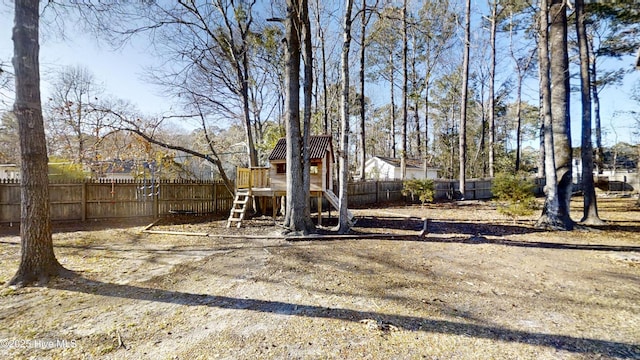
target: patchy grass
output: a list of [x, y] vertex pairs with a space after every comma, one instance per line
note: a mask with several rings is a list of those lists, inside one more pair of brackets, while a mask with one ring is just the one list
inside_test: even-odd
[[[294, 358], [525, 359], [640, 359], [640, 214], [633, 205], [636, 199], [600, 198], [600, 214], [609, 224], [596, 228], [581, 227], [573, 232], [543, 232], [533, 228], [536, 216], [523, 217], [515, 224], [487, 202], [467, 202], [353, 211], [360, 218], [352, 232], [362, 235], [355, 239], [297, 241], [141, 234], [142, 225], [110, 229], [70, 228], [54, 233], [55, 252], [64, 266], [75, 271], [78, 277], [53, 281], [48, 288], [1, 288], [0, 300], [0, 358], [181, 358], [204, 359]], [[224, 221], [157, 225], [156, 229], [238, 235], [257, 235], [275, 232], [270, 219], [249, 220], [243, 229], [224, 229]], [[14, 235], [0, 235], [0, 282], [7, 282], [18, 267], [19, 239]], [[423, 228], [423, 218], [430, 219], [426, 237], [415, 236]], [[581, 202], [573, 202], [573, 218], [580, 218]], [[389, 238], [369, 237], [365, 234], [390, 234]]]

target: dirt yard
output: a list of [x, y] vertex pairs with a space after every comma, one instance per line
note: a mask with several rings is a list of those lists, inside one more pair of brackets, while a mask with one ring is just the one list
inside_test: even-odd
[[[365, 359], [640, 359], [640, 212], [633, 205], [635, 199], [600, 198], [600, 216], [609, 222], [607, 226], [566, 232], [541, 232], [532, 227], [537, 215], [514, 223], [497, 213], [491, 203], [469, 202], [353, 210], [359, 219], [353, 231], [359, 238], [315, 239], [296, 241], [265, 237], [281, 232], [269, 218], [251, 220], [241, 229], [226, 229], [224, 220], [182, 219], [157, 224], [152, 230], [203, 233], [199, 236], [150, 234], [141, 232], [148, 223], [57, 224], [54, 236], [55, 253], [63, 265], [78, 276], [53, 281], [48, 288], [0, 288], [0, 358], [55, 359], [299, 359], [320, 358]], [[20, 246], [15, 227], [0, 227], [0, 284], [9, 280], [18, 267]], [[422, 217], [430, 219], [427, 236], [418, 237], [423, 225]], [[579, 218], [581, 204], [576, 199], [573, 219]]]

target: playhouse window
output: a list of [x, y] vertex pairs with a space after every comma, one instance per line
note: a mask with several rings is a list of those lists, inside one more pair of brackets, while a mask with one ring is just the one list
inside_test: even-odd
[[276, 172], [279, 174], [285, 174], [286, 172], [286, 163], [282, 163], [280, 164], [276, 164]]
[[310, 164], [310, 173], [311, 175], [315, 175], [319, 174], [321, 163], [320, 161], [312, 161]]

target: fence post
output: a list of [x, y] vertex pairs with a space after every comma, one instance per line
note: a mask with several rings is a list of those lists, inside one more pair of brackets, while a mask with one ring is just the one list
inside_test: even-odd
[[378, 178], [375, 182], [375, 203], [377, 204], [379, 201], [379, 180]]
[[86, 180], [82, 182], [82, 193], [81, 198], [82, 196], [81, 205], [81, 217], [83, 222], [86, 221], [87, 217], [87, 182]]
[[[477, 186], [477, 182], [473, 181], [475, 182], [472, 182], [473, 186], [472, 191], [473, 193], [471, 201], [472, 200], [477, 200], [477, 192], [476, 188]], [[467, 187], [468, 186], [465, 186], [465, 190]]]
[[212, 191], [213, 197], [213, 213], [216, 214], [218, 213], [217, 188], [217, 183], [214, 181], [212, 185], [213, 187], [213, 193]]
[[157, 189], [154, 189], [155, 185], [152, 181], [152, 183], [151, 187], [153, 203], [153, 218], [156, 219], [159, 217], [159, 198], [161, 183], [159, 180], [157, 183]]

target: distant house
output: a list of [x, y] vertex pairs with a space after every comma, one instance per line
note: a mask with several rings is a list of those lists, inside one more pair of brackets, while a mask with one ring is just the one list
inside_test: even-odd
[[111, 160], [104, 161], [92, 164], [92, 167], [96, 173], [97, 177], [102, 179], [117, 180], [134, 180], [134, 172], [136, 168], [135, 160], [127, 160], [113, 159]]
[[6, 179], [15, 180], [20, 179], [20, 168], [18, 165], [14, 164], [0, 164], [0, 180], [2, 179]]
[[[375, 156], [366, 161], [365, 166], [365, 179], [401, 179], [401, 160], [398, 158]], [[406, 159], [406, 179], [424, 179], [425, 176], [423, 159]], [[438, 168], [428, 166], [426, 179], [438, 179]]]

